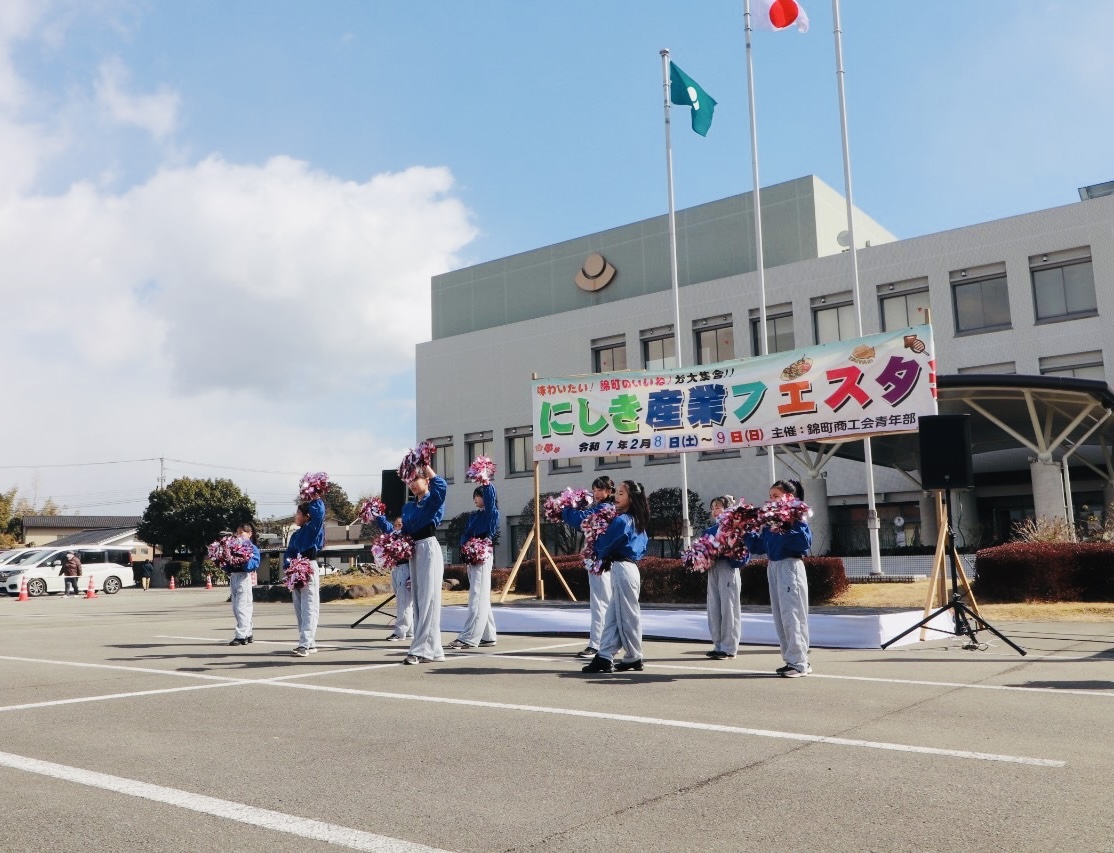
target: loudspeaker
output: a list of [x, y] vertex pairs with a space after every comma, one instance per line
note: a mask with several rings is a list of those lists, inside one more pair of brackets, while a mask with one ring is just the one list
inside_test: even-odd
[[381, 485], [381, 497], [386, 507], [387, 518], [392, 521], [401, 514], [402, 507], [407, 502], [407, 487], [395, 469], [382, 470]]
[[973, 489], [974, 483], [970, 414], [923, 416], [918, 419], [921, 483], [924, 490], [961, 489]]

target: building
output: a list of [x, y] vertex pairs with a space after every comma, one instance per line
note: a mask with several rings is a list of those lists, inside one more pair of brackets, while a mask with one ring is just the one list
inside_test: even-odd
[[[1029, 515], [1078, 515], [1114, 501], [1108, 440], [1114, 438], [1106, 365], [1114, 358], [1114, 336], [1103, 320], [1114, 313], [1114, 197], [1108, 196], [922, 237], [898, 240], [866, 216], [856, 212], [862, 323], [865, 334], [933, 322], [942, 410], [974, 414], [976, 489], [958, 495], [957, 526], [961, 544], [975, 545], [1005, 538], [1011, 522]], [[759, 290], [753, 246], [752, 194], [747, 193], [677, 212], [681, 330], [674, 329], [666, 216], [640, 222], [441, 275], [432, 280], [433, 339], [417, 349], [417, 433], [439, 445], [437, 469], [451, 482], [446, 518], [471, 509], [471, 488], [463, 481], [466, 465], [481, 452], [497, 461], [500, 502], [508, 535], [520, 510], [533, 496], [530, 379], [675, 366], [678, 341], [684, 366], [759, 355]], [[842, 197], [813, 176], [762, 189], [768, 348], [773, 353], [857, 336]], [[801, 478], [818, 513], [816, 552], [858, 552], [865, 544], [866, 477], [853, 442], [829, 459], [821, 446], [790, 446], [777, 452], [777, 475]], [[877, 443], [875, 485], [884, 548], [935, 542], [933, 506], [919, 486], [908, 440]], [[689, 454], [689, 486], [706, 500], [724, 492], [760, 500], [770, 486], [765, 449]], [[648, 491], [679, 484], [678, 456], [564, 460], [543, 465], [541, 491], [588, 485], [598, 472], [642, 482]], [[519, 537], [504, 535], [497, 562], [513, 560]]]

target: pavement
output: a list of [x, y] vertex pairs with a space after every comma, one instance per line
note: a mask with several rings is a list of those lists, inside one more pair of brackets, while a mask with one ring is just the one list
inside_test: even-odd
[[229, 648], [234, 626], [226, 590], [128, 590], [95, 599], [0, 599], [0, 851], [314, 851], [318, 850], [447, 851], [1114, 851], [1114, 736], [1114, 623], [1002, 622], [994, 626], [1029, 652], [1024, 658], [985, 631], [977, 651], [952, 636], [889, 651], [813, 649], [813, 676], [797, 679], [776, 678], [777, 649], [743, 645], [734, 660], [709, 661], [703, 642], [647, 641], [645, 672], [585, 676], [573, 654], [584, 646], [583, 636], [501, 636], [496, 646], [417, 666], [400, 665], [407, 649], [385, 641], [390, 617], [380, 613], [351, 629], [367, 608], [337, 602], [322, 606], [318, 654], [294, 658], [294, 614], [289, 604], [255, 604], [254, 644]]

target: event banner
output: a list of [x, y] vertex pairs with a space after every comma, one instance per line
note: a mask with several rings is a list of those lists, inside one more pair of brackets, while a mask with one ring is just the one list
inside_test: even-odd
[[534, 454], [536, 460], [613, 455], [644, 455], [719, 450], [802, 442], [850, 440], [879, 434], [917, 431], [919, 417], [937, 413], [935, 361], [931, 325], [922, 326], [759, 357], [664, 371], [610, 373], [532, 382]]

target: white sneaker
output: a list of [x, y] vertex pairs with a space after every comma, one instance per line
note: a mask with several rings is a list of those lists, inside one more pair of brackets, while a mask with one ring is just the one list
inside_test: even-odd
[[780, 673], [781, 676], [787, 678], [797, 678], [806, 676], [812, 674], [812, 669], [810, 665], [806, 664], [805, 670], [800, 670], [789, 666], [786, 671]]
[[299, 647], [294, 648], [292, 652], [295, 656], [306, 657], [309, 653], [308, 648], [301, 646], [297, 646]]
[[312, 647], [309, 647], [306, 649], [307, 653], [312, 654], [317, 653], [319, 649], [315, 646]]

